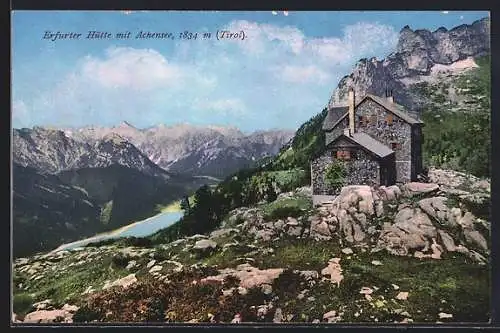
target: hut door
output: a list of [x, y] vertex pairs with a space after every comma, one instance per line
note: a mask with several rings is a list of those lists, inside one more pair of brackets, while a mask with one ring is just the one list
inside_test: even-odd
[[380, 170], [380, 185], [384, 185], [387, 186], [388, 177], [387, 172], [387, 167], [386, 167], [383, 165], [381, 165]]

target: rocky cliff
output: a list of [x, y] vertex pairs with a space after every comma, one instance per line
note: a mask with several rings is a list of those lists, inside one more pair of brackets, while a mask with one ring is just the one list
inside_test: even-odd
[[[395, 51], [382, 60], [374, 58], [360, 60], [355, 66], [351, 74], [342, 78], [333, 93], [328, 105], [345, 104], [347, 96], [347, 91], [350, 87], [354, 88], [356, 95], [361, 97], [368, 93], [384, 96], [386, 89], [393, 90], [395, 101], [413, 110], [419, 110], [423, 103], [417, 95], [407, 88], [412, 84], [434, 78], [438, 72], [457, 69], [453, 64], [469, 59], [485, 55], [490, 53], [490, 18], [484, 18], [469, 25], [465, 24], [449, 30], [442, 27], [433, 32], [426, 30], [412, 30], [409, 26], [405, 26], [400, 33], [399, 40]], [[470, 65], [461, 69], [466, 69], [473, 66], [473, 62], [469, 61]]]

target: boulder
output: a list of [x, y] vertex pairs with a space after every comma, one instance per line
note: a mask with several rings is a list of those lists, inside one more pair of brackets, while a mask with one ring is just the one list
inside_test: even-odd
[[162, 266], [158, 265], [156, 265], [152, 267], [149, 271], [149, 273], [153, 273], [158, 272], [162, 270]]
[[450, 214], [449, 209], [446, 205], [447, 197], [432, 197], [430, 198], [426, 198], [419, 201], [418, 204], [421, 209], [430, 216], [441, 221], [447, 221], [448, 215]]
[[411, 182], [403, 185], [402, 190], [403, 194], [408, 197], [413, 197], [411, 196], [419, 195], [435, 193], [439, 190], [439, 185], [437, 184], [429, 183]]
[[277, 231], [281, 231], [285, 225], [285, 222], [282, 220], [280, 219], [275, 222], [274, 221], [273, 228]]
[[338, 286], [341, 284], [340, 283], [343, 279], [342, 269], [340, 263], [341, 258], [333, 258], [328, 261], [328, 266], [322, 269], [321, 274], [323, 276], [330, 277], [326, 279], [330, 281]]
[[272, 285], [272, 283], [284, 270], [280, 268], [261, 270], [252, 266], [249, 264], [241, 264], [236, 267], [236, 269], [230, 268], [224, 269], [219, 271], [219, 275], [212, 276], [206, 277], [200, 280], [201, 283], [218, 282], [222, 282], [228, 276], [234, 276], [238, 278], [240, 282], [240, 286], [247, 289], [251, 288], [255, 286], [260, 286], [266, 284]]
[[391, 225], [385, 224], [380, 237], [378, 241], [378, 245], [387, 249], [390, 253], [398, 255], [407, 255], [410, 251], [423, 250], [428, 250], [431, 244], [430, 240], [437, 237], [437, 230], [433, 225], [428, 216], [420, 209], [405, 208], [396, 214], [394, 219], [395, 223]]
[[25, 317], [23, 323], [58, 323], [62, 322], [71, 323], [72, 321], [73, 314], [65, 310], [59, 309], [61, 310], [41, 310], [29, 313]]
[[292, 217], [288, 217], [287, 220], [286, 225], [291, 226], [299, 226], [299, 223], [297, 219]]
[[122, 278], [118, 279], [111, 283], [105, 283], [102, 289], [104, 290], [107, 289], [118, 286], [119, 287], [121, 287], [125, 289], [136, 283], [137, 281], [135, 274], [131, 274]]
[[238, 231], [238, 229], [230, 228], [224, 228], [222, 229], [218, 229], [210, 233], [210, 234], [209, 238], [212, 239], [223, 237], [231, 234], [232, 233], [237, 233]]
[[275, 313], [273, 319], [273, 323], [281, 323], [284, 319], [284, 317], [281, 308], [277, 308], [275, 311]]
[[333, 310], [328, 312], [323, 315], [323, 320], [325, 320], [329, 323], [336, 322], [341, 319], [340, 318], [339, 315], [338, 317], [336, 311]]
[[156, 260], [151, 260], [151, 262], [150, 260], [146, 266], [147, 269], [148, 267], [148, 269], [154, 266], [156, 262]]
[[400, 197], [402, 193], [399, 187], [395, 185], [393, 185], [388, 187], [384, 186], [380, 186], [379, 189], [379, 195], [382, 200], [385, 200], [390, 201], [395, 200]]
[[445, 250], [449, 252], [453, 252], [456, 250], [456, 246], [454, 241], [452, 237], [449, 234], [442, 230], [438, 230], [438, 233], [440, 237], [441, 241], [444, 246]]
[[287, 233], [288, 235], [293, 237], [297, 237], [301, 236], [303, 228], [299, 226], [293, 226], [288, 228]]
[[478, 231], [467, 228], [468, 229], [464, 229], [464, 236], [466, 241], [472, 245], [483, 251], [488, 251], [488, 245], [486, 240]]
[[397, 296], [396, 295], [396, 299], [401, 300], [407, 300], [408, 296], [409, 296], [409, 292], [399, 292]]
[[64, 304], [64, 307], [63, 305], [62, 310], [66, 311], [70, 313], [76, 313], [74, 312], [78, 311], [79, 307], [75, 305]]
[[39, 310], [48, 310], [53, 309], [52, 299], [47, 299], [36, 303], [35, 303], [32, 305], [34, 309]]
[[309, 237], [310, 237], [316, 240], [327, 240], [331, 238], [331, 234], [330, 230], [329, 225], [327, 222], [317, 218], [315, 218], [311, 220], [310, 232]]
[[270, 241], [275, 235], [274, 231], [270, 229], [264, 229], [260, 230], [256, 230], [255, 233], [255, 239], [259, 239], [265, 241]]
[[134, 260], [130, 260], [132, 261], [129, 261], [126, 267], [127, 270], [131, 270], [133, 268], [137, 266], [137, 262]]

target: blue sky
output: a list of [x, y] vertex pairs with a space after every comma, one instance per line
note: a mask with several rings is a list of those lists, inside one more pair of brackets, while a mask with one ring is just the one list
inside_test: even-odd
[[[442, 26], [449, 29], [488, 16], [488, 12], [454, 11], [438, 11], [416, 12], [409, 11], [307, 12], [217, 12], [139, 11], [135, 12], [109, 11], [16, 11], [12, 13], [12, 127], [53, 126], [63, 127], [96, 126], [113, 126], [124, 120], [139, 128], [160, 124], [171, 125], [179, 123], [234, 126], [246, 131], [280, 128], [294, 129], [323, 109], [340, 78], [349, 73], [358, 59], [368, 57], [383, 58], [394, 50], [400, 30], [407, 24], [413, 29], [434, 30]], [[155, 32], [171, 32], [177, 37], [183, 31], [214, 33], [218, 30], [245, 31], [246, 40], [179, 40], [134, 39], [140, 30]], [[130, 31], [132, 37], [127, 40], [98, 40], [84, 39], [89, 30], [104, 31], [113, 34]], [[46, 32], [82, 33], [82, 39], [50, 41], [42, 38]]]

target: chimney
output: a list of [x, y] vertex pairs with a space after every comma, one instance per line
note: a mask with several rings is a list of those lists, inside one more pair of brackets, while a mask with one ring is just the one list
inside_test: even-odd
[[351, 87], [348, 92], [348, 101], [349, 121], [349, 130], [351, 137], [355, 132], [355, 118], [354, 114], [355, 102], [355, 94], [353, 89]]
[[392, 90], [388, 91], [387, 95], [387, 99], [390, 103], [394, 103], [394, 100]]

